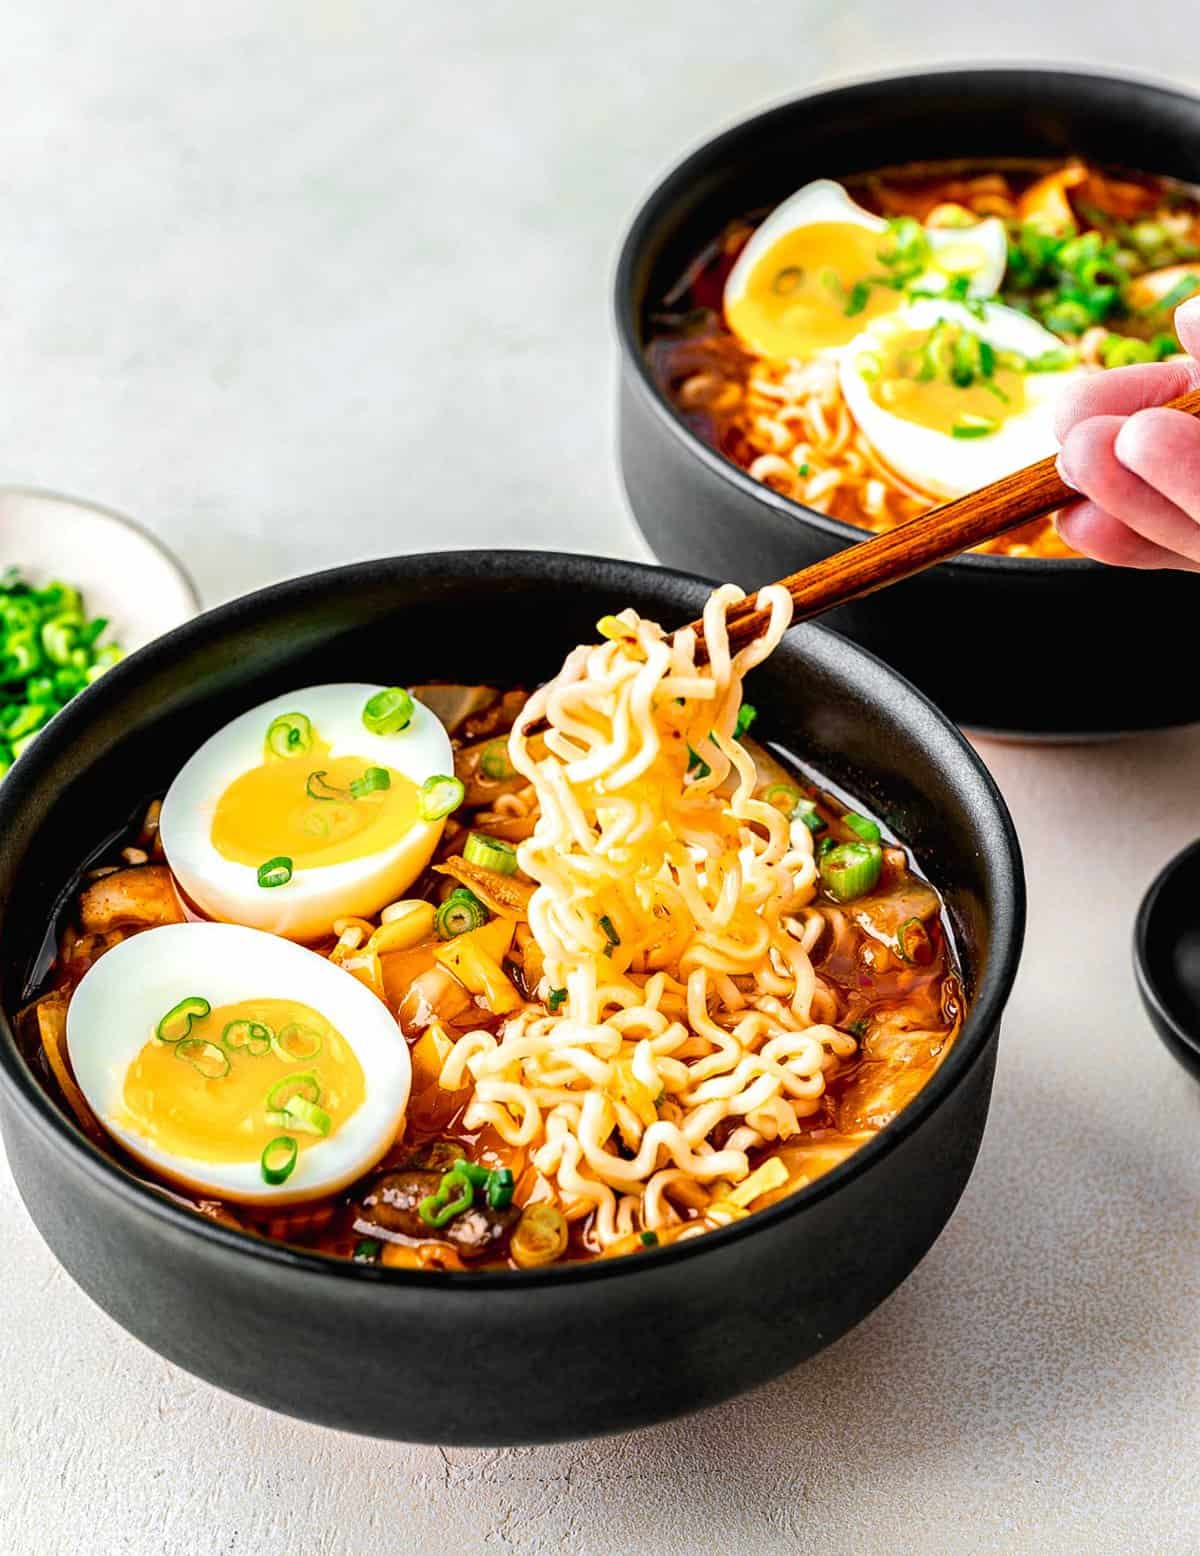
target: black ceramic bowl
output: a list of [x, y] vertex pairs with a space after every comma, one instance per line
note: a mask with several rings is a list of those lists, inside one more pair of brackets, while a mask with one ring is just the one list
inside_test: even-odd
[[1172, 858], [1148, 888], [1136, 918], [1134, 937], [1134, 963], [1139, 992], [1153, 1026], [1169, 1051], [1193, 1076], [1200, 1080], [1200, 840]]
[[[650, 315], [693, 257], [734, 217], [775, 204], [813, 177], [839, 177], [914, 160], [1080, 156], [1200, 183], [1200, 100], [1154, 85], [1114, 78], [1035, 69], [976, 69], [912, 74], [819, 92], [761, 114], [708, 142], [671, 172], [643, 204], [625, 241], [616, 276], [615, 306], [621, 357], [619, 424], [620, 459], [630, 504], [647, 541], [661, 561], [752, 586], [781, 577], [863, 538], [863, 532], [774, 493], [696, 438], [653, 383], [644, 358]], [[964, 557], [831, 615], [827, 621], [901, 670], [958, 721], [980, 730], [1042, 738], [1076, 738], [1174, 725], [1200, 719], [1200, 683], [1187, 676], [1133, 676], [1128, 671], [1129, 644], [1154, 651], [1158, 663], [1187, 662], [1192, 619], [1200, 606], [1200, 575], [1110, 569], [1082, 560], [1023, 560], [990, 555]]]
[[17, 1185], [40, 1232], [81, 1287], [125, 1328], [182, 1367], [244, 1397], [325, 1424], [407, 1440], [487, 1445], [570, 1438], [634, 1427], [718, 1400], [789, 1368], [848, 1330], [905, 1278], [938, 1235], [971, 1173], [988, 1106], [1000, 1017], [1016, 969], [1023, 927], [1023, 882], [1016, 838], [1002, 800], [975, 755], [931, 704], [868, 655], [817, 627], [797, 630], [750, 683], [761, 726], [875, 811], [910, 845], [944, 894], [959, 942], [972, 1008], [948, 1059], [898, 1121], [835, 1172], [780, 1205], [709, 1237], [622, 1261], [528, 1272], [422, 1274], [357, 1266], [271, 1245], [203, 1220], [139, 1183], [90, 1146], [48, 1097], [18, 1055], [8, 1026], [60, 892], [85, 855], [129, 816], [139, 797], [162, 791], [187, 754], [231, 716], [290, 687], [335, 679], [535, 681], [556, 670], [568, 646], [593, 635], [597, 616], [628, 603], [670, 625], [697, 617], [708, 587], [696, 578], [631, 564], [552, 554], [460, 553], [386, 560], [295, 580], [207, 613], [118, 666], [58, 717], [0, 786], [0, 1122]]

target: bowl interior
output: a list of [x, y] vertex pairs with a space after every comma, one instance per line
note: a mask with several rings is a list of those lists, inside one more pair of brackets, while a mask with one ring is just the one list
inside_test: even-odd
[[1135, 950], [1140, 983], [1157, 1028], [1177, 1056], [1195, 1073], [1200, 1074], [1200, 921], [1195, 908], [1200, 898], [1200, 841], [1173, 858], [1147, 892], [1137, 924]]
[[32, 489], [0, 488], [0, 556], [6, 566], [15, 566], [37, 586], [59, 577], [79, 587], [89, 614], [108, 619], [107, 639], [131, 652], [192, 617], [201, 608], [196, 589], [180, 564], [155, 537], [121, 514], [78, 500]]
[[[986, 160], [994, 164], [1077, 153], [1094, 162], [1200, 182], [1200, 99], [1147, 83], [1054, 70], [981, 69], [934, 71], [864, 82], [813, 94], [767, 111], [712, 139], [677, 166], [653, 192], [634, 221], [623, 251], [617, 279], [617, 317], [625, 348], [639, 364], [644, 384], [699, 452], [709, 455], [658, 390], [643, 362], [643, 346], [653, 332], [651, 317], [686, 268], [731, 219], [772, 207], [814, 177], [839, 178], [912, 162]], [[861, 530], [772, 493], [720, 456], [712, 456], [734, 481], [750, 483], [769, 505], [804, 516], [832, 534], [861, 539]], [[971, 556], [966, 566], [1080, 568], [1077, 561]]]
[[[709, 585], [665, 570], [590, 558], [466, 553], [370, 563], [280, 585], [210, 612], [124, 662], [69, 706], [0, 787], [0, 931], [4, 945], [0, 997], [9, 1019], [26, 995], [55, 905], [83, 860], [165, 786], [194, 748], [230, 717], [291, 687], [340, 678], [412, 683], [432, 679], [531, 684], [554, 672], [568, 647], [593, 637], [596, 617], [628, 603], [671, 626], [697, 616]], [[750, 683], [762, 734], [797, 753], [806, 765], [874, 810], [910, 847], [946, 899], [975, 1013], [948, 1059], [913, 1106], [918, 1109], [951, 1085], [1000, 1009], [1013, 975], [1023, 922], [1023, 892], [1016, 843], [1003, 803], [975, 755], [940, 713], [884, 666], [832, 634], [808, 626], [795, 631]], [[36, 1101], [35, 1085], [3, 1032], [0, 1061]]]

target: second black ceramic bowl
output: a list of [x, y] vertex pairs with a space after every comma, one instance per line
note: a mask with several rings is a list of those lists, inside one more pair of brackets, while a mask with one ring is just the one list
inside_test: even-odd
[[908, 842], [943, 893], [956, 931], [970, 998], [969, 1018], [944, 1063], [900, 1118], [839, 1169], [782, 1203], [713, 1235], [624, 1260], [523, 1272], [424, 1273], [360, 1266], [267, 1243], [200, 1218], [139, 1182], [91, 1146], [51, 1100], [16, 1051], [10, 1025], [60, 893], [83, 859], [149, 795], [163, 790], [188, 753], [231, 717], [286, 689], [329, 680], [536, 682], [556, 670], [569, 646], [592, 637], [598, 616], [629, 604], [671, 626], [697, 617], [709, 587], [696, 578], [631, 564], [529, 553], [463, 553], [380, 561], [290, 582], [207, 613], [119, 665], [58, 716], [0, 785], [0, 1123], [16, 1183], [34, 1221], [71, 1276], [119, 1323], [172, 1361], [244, 1397], [321, 1423], [406, 1440], [488, 1445], [576, 1437], [628, 1428], [716, 1401], [796, 1364], [858, 1323], [913, 1269], [948, 1219], [972, 1169], [987, 1111], [1001, 1013], [1015, 972], [1023, 928], [1023, 886], [1016, 840], [1003, 802], [973, 752], [934, 707], [871, 657], [816, 627], [795, 631], [749, 684], [762, 729], [862, 801]]
[[[862, 538], [862, 531], [777, 495], [700, 441], [683, 423], [652, 381], [643, 356], [651, 314], [694, 256], [733, 218], [775, 204], [814, 177], [841, 177], [914, 160], [1081, 157], [1200, 183], [1200, 100], [1159, 86], [1110, 77], [1031, 69], [969, 69], [912, 74], [814, 93], [752, 118], [701, 147], [659, 183], [637, 215], [623, 247], [616, 279], [615, 307], [621, 357], [619, 431], [621, 464], [628, 496], [643, 534], [660, 560], [751, 587], [787, 575]], [[901, 670], [959, 722], [980, 730], [1039, 738], [1082, 738], [1187, 723], [1200, 719], [1200, 682], [1182, 674], [1130, 674], [1130, 653], [1160, 665], [1189, 662], [1192, 622], [1200, 608], [1200, 575], [1110, 569], [1087, 561], [968, 556], [832, 614], [827, 621]]]

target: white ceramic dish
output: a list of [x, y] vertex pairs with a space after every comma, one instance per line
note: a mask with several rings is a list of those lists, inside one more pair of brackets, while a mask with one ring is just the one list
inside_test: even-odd
[[94, 504], [41, 490], [0, 487], [0, 571], [11, 566], [37, 586], [57, 577], [80, 588], [89, 617], [104, 616], [110, 623], [103, 641], [118, 643], [129, 653], [197, 614], [201, 605], [195, 586], [182, 567], [161, 542], [125, 516]]

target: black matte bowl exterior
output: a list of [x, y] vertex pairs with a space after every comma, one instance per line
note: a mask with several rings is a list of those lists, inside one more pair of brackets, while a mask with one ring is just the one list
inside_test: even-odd
[[[778, 496], [690, 433], [653, 383], [643, 356], [650, 314], [696, 253], [733, 217], [776, 203], [809, 180], [922, 160], [1060, 156], [1069, 153], [1200, 183], [1200, 100], [1155, 85], [1050, 70], [980, 69], [912, 74], [816, 93], [759, 115], [705, 144], [665, 178], [637, 214], [618, 262], [615, 301], [621, 360], [619, 439], [624, 482], [637, 523], [659, 560], [752, 587], [789, 574], [862, 538], [864, 532]], [[1092, 562], [969, 556], [832, 613], [826, 621], [882, 657], [916, 683], [956, 720], [976, 729], [1043, 738], [1075, 738], [1173, 725], [1200, 719], [1200, 682], [1187, 675], [1140, 676], [1129, 673], [1130, 644], [1157, 663], [1190, 663], [1192, 623], [1200, 607], [1200, 575], [1108, 569]]]
[[204, 1221], [135, 1181], [81, 1138], [17, 1057], [8, 1025], [56, 898], [82, 858], [146, 796], [163, 790], [187, 754], [228, 718], [290, 687], [337, 679], [536, 681], [556, 669], [569, 645], [593, 635], [597, 616], [629, 603], [672, 626], [697, 616], [709, 587], [699, 580], [634, 564], [552, 555], [465, 552], [367, 563], [289, 582], [208, 613], [116, 667], [58, 717], [0, 786], [0, 1004], [0, 1120], [17, 1186], [43, 1236], [83, 1289], [124, 1327], [174, 1362], [236, 1394], [317, 1422], [402, 1440], [495, 1445], [572, 1438], [634, 1427], [719, 1400], [795, 1365], [858, 1323], [911, 1271], [942, 1229], [969, 1177], [987, 1112], [1000, 1015], [1015, 971], [1023, 927], [1023, 884], [1017, 844], [1003, 803], [977, 758], [937, 711], [884, 667], [837, 637], [814, 627], [795, 631], [750, 684], [762, 727], [891, 822], [943, 891], [958, 934], [973, 1002], [967, 1025], [942, 1067], [902, 1117], [844, 1166], [788, 1201], [707, 1238], [619, 1261], [531, 1272], [422, 1274], [358, 1266], [281, 1248]]

